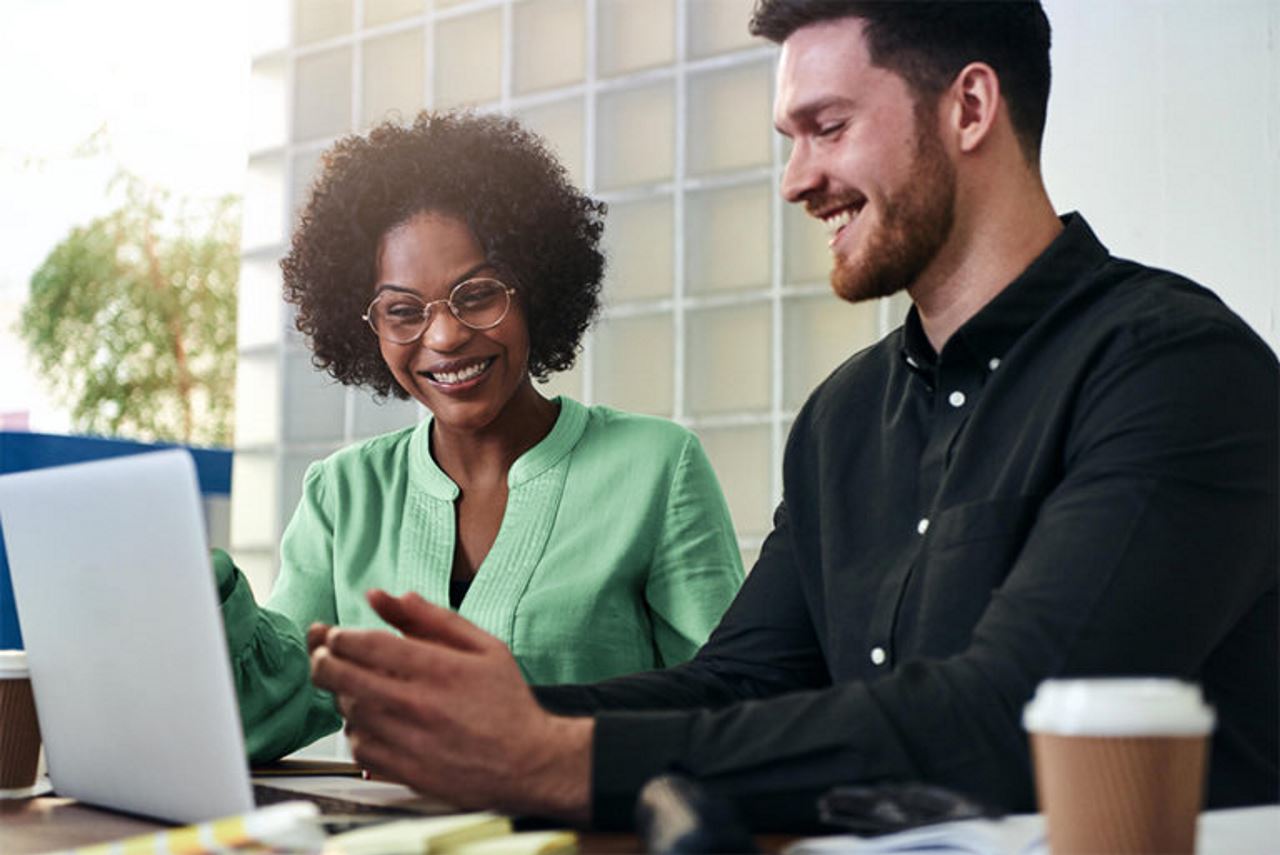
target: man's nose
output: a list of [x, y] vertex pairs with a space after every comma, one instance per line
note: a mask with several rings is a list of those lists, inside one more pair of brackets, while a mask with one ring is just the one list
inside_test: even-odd
[[806, 140], [800, 139], [793, 142], [790, 154], [783, 172], [780, 189], [784, 199], [791, 203], [801, 202], [820, 186], [821, 174]]

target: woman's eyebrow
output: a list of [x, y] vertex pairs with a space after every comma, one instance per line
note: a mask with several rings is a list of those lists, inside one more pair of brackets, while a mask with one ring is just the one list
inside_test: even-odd
[[477, 273], [486, 269], [496, 269], [494, 264], [487, 259], [472, 267], [462, 274], [454, 279], [450, 286], [452, 288], [471, 278]]
[[385, 291], [394, 291], [413, 295], [417, 296], [417, 292], [410, 288], [392, 283], [381, 283], [376, 286], [375, 291], [375, 296]]
[[[449, 285], [450, 289], [471, 278], [477, 273], [486, 269], [496, 269], [492, 262], [485, 260], [473, 266], [454, 279]], [[380, 283], [375, 288], [375, 296], [387, 290], [419, 296], [418, 292], [408, 287], [392, 283]]]

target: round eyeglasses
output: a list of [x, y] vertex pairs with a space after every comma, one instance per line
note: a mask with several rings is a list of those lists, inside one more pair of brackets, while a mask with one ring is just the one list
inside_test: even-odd
[[397, 291], [382, 291], [370, 304], [362, 317], [381, 339], [398, 344], [411, 344], [421, 337], [431, 322], [435, 306], [443, 303], [460, 323], [474, 330], [488, 330], [500, 324], [508, 314], [515, 289], [496, 279], [476, 278], [458, 283], [446, 298], [425, 302], [415, 295]]

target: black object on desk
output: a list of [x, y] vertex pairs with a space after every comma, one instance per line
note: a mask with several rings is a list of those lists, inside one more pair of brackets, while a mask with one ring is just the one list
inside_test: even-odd
[[749, 831], [729, 801], [708, 792], [689, 778], [669, 773], [652, 779], [640, 790], [636, 808], [636, 827], [648, 853], [755, 853], [759, 851]]
[[839, 786], [828, 791], [819, 799], [819, 813], [823, 823], [844, 828], [856, 834], [867, 835], [887, 834], [929, 824], [979, 818], [999, 818], [1003, 813], [953, 791], [942, 787], [918, 783], [887, 783], [867, 786]]

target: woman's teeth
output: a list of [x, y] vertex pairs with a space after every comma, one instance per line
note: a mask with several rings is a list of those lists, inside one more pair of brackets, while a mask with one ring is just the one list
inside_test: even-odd
[[453, 385], [465, 382], [478, 376], [487, 369], [493, 360], [488, 359], [473, 364], [457, 371], [432, 373], [429, 375], [436, 381], [446, 385]]

